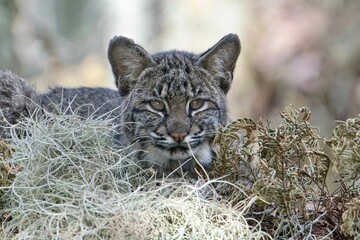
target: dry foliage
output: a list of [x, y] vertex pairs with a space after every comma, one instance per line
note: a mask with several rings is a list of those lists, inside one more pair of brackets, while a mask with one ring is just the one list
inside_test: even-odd
[[[260, 121], [256, 123], [248, 119], [240, 119], [232, 123], [221, 131], [215, 140], [220, 146], [218, 158], [212, 173], [214, 177], [225, 176], [225, 180], [235, 183], [248, 195], [260, 197], [263, 201], [256, 203], [248, 214], [262, 223], [265, 230], [276, 239], [319, 239], [323, 237], [334, 239], [349, 237], [360, 238], [360, 200], [358, 196], [360, 189], [360, 121], [359, 117], [342, 122], [334, 129], [332, 138], [328, 140], [320, 136], [317, 129], [309, 124], [311, 114], [309, 109], [305, 107], [298, 109], [294, 106], [290, 106], [285, 111], [280, 113], [283, 123], [277, 127], [271, 127], [269, 121]], [[327, 174], [336, 174], [341, 183], [339, 188], [334, 192], [329, 191], [326, 181]], [[245, 195], [234, 188], [228, 189], [227, 196]], [[244, 146], [240, 149], [238, 142], [244, 134], [248, 136]]]
[[[45, 112], [45, 116], [40, 121], [29, 118], [19, 122], [13, 130], [11, 139], [6, 140], [7, 144], [0, 160], [1, 168], [6, 175], [0, 186], [2, 193], [1, 200], [3, 204], [0, 209], [4, 219], [1, 222], [0, 239], [268, 239], [269, 235], [262, 231], [260, 224], [244, 215], [256, 198], [244, 198], [235, 206], [218, 194], [214, 188], [215, 183], [224, 182], [219, 180], [161, 179], [157, 179], [148, 171], [144, 171], [131, 160], [132, 156], [114, 145], [112, 136], [116, 128], [111, 124], [111, 120], [89, 119], [81, 120], [75, 115], [55, 115]], [[8, 177], [16, 169], [18, 169], [14, 177]]]
[[[233, 122], [220, 131], [214, 141], [218, 152], [218, 157], [211, 171], [198, 179], [157, 179], [148, 171], [144, 171], [131, 160], [132, 155], [125, 155], [124, 149], [117, 149], [112, 142], [112, 135], [115, 128], [110, 121], [94, 119], [79, 120], [75, 115], [54, 115], [49, 114], [40, 121], [30, 118], [18, 123], [11, 139], [2, 141], [0, 145], [0, 183], [2, 224], [0, 231], [0, 237], [16, 239], [30, 238], [141, 239], [325, 239], [360, 239], [360, 233], [360, 151], [360, 117], [342, 122], [335, 128], [331, 139], [326, 139], [308, 122], [311, 115], [309, 109], [290, 106], [281, 115], [283, 123], [273, 128], [268, 121], [261, 120], [257, 122], [250, 119], [240, 119]], [[336, 174], [339, 187], [336, 191], [329, 191], [326, 181], [328, 174]], [[18, 129], [24, 132], [25, 137], [19, 138]]]

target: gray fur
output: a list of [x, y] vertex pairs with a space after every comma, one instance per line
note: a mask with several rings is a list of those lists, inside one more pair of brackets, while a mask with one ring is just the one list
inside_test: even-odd
[[6, 127], [10, 124], [15, 124], [20, 117], [25, 116], [30, 116], [36, 109], [39, 103], [39, 96], [36, 92], [34, 88], [27, 82], [18, 76], [9, 71], [0, 71], [0, 138], [9, 137], [10, 132]]
[[[121, 112], [121, 100], [118, 91], [104, 88], [94, 88], [83, 87], [79, 88], [56, 88], [44, 94], [40, 94], [40, 101], [41, 105], [46, 109], [51, 112], [67, 112], [69, 113], [76, 112], [77, 115], [84, 117], [92, 116], [97, 117], [116, 117], [120, 116]], [[111, 114], [107, 113], [111, 112]]]
[[[57, 110], [54, 104], [60, 104], [62, 111], [70, 105], [72, 110], [77, 109], [76, 113], [85, 117], [90, 115], [101, 117], [106, 112], [111, 111], [117, 122], [121, 123], [118, 131], [121, 135], [120, 144], [126, 146], [133, 144], [133, 150], [138, 150], [137, 160], [148, 166], [152, 166], [162, 171], [172, 171], [181, 164], [183, 170], [192, 171], [194, 164], [193, 155], [205, 168], [212, 163], [213, 153], [211, 144], [217, 130], [228, 122], [228, 112], [226, 95], [231, 85], [235, 64], [241, 49], [239, 38], [234, 34], [229, 34], [208, 50], [202, 54], [194, 54], [182, 51], [174, 51], [162, 52], [151, 55], [132, 40], [124, 37], [114, 37], [109, 43], [108, 56], [115, 78], [115, 82], [119, 92], [101, 88], [90, 88], [68, 89], [56, 88], [43, 95], [39, 95], [23, 80], [8, 72], [4, 72], [0, 78], [0, 84], [4, 85], [6, 90], [0, 91], [0, 108], [6, 111], [5, 117], [14, 119], [9, 112], [16, 113], [16, 106], [22, 103], [23, 109], [34, 110], [34, 105], [29, 106], [25, 101], [17, 98], [13, 100], [13, 95], [19, 93], [34, 99], [34, 103], [39, 103], [45, 108], [51, 111]], [[193, 101], [204, 103], [197, 109], [190, 108], [195, 105]], [[160, 110], [153, 107], [154, 102], [163, 106]]]
[[[123, 98], [124, 113], [120, 122], [124, 123], [122, 131], [126, 136], [122, 139], [124, 145], [135, 144], [136, 149], [143, 150], [138, 158], [148, 163], [152, 163], [172, 170], [178, 165], [187, 162], [183, 168], [192, 171], [194, 166], [193, 155], [205, 168], [211, 164], [213, 155], [211, 144], [217, 130], [228, 122], [228, 112], [226, 96], [232, 82], [234, 68], [241, 48], [239, 38], [234, 34], [229, 34], [204, 53], [199, 55], [181, 51], [175, 51], [163, 52], [151, 55], [131, 40], [123, 37], [114, 37], [109, 43], [108, 56], [120, 94]], [[190, 100], [203, 99], [207, 106], [194, 114], [189, 108]], [[164, 103], [166, 107], [163, 111], [157, 111], [152, 108], [150, 103], [153, 99]], [[175, 134], [186, 134], [185, 141], [178, 143], [171, 136]], [[189, 143], [191, 150], [187, 147]]]

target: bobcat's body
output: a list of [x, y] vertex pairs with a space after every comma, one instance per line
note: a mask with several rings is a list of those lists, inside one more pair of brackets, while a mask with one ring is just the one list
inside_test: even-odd
[[[215, 132], [228, 121], [228, 114], [226, 96], [232, 81], [235, 64], [240, 51], [240, 43], [238, 37], [233, 34], [229, 34], [217, 43], [214, 47], [200, 55], [179, 51], [170, 51], [150, 55], [141, 47], [129, 39], [122, 37], [116, 37], [111, 40], [109, 46], [108, 56], [115, 78], [116, 85], [119, 91], [97, 88], [62, 89], [58, 88], [38, 97], [31, 97], [34, 101], [49, 110], [54, 110], [52, 103], [61, 104], [62, 108], [68, 107], [70, 103], [72, 108], [80, 107], [76, 113], [82, 116], [103, 116], [105, 112], [112, 111], [111, 116], [115, 118], [120, 125], [118, 132], [121, 133], [120, 144], [127, 146], [132, 144], [138, 152], [137, 159], [149, 166], [172, 170], [183, 164], [183, 169], [189, 171], [193, 170], [194, 158], [205, 167], [210, 165], [214, 156], [211, 145]], [[10, 82], [4, 73], [0, 78], [0, 82]], [[0, 110], [5, 107], [0, 100]]]
[[79, 88], [56, 88], [44, 94], [40, 94], [40, 105], [47, 110], [52, 112], [56, 111], [71, 113], [72, 111], [76, 111], [75, 113], [83, 117], [93, 116], [96, 117], [118, 117], [121, 113], [121, 99], [119, 95], [118, 91], [105, 88], [96, 88], [83, 87]]

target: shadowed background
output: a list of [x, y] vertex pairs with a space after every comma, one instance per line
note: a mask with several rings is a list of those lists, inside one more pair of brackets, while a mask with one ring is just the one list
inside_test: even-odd
[[282, 1], [278, 0], [248, 1], [229, 0], [225, 1], [207, 0], [174, 0], [170, 1], [156, 0], [113, 1], [79, 0], [45, 1], [35, 0], [0, 0], [0, 68], [12, 70], [29, 81], [40, 91], [46, 91], [49, 87], [60, 86], [74, 87], [85, 86], [101, 86], [115, 88], [106, 54], [108, 41], [115, 35], [122, 35], [133, 39], [150, 53], [172, 49], [185, 50], [201, 53], [214, 44], [223, 36], [231, 32], [239, 34], [242, 44], [242, 52], [238, 61], [233, 86], [229, 94], [231, 117], [250, 117], [256, 119], [263, 116], [277, 123], [279, 111], [290, 104], [294, 104], [299, 107], [305, 105], [311, 108], [313, 114], [312, 123], [320, 128], [322, 135], [329, 135], [335, 124], [333, 120], [342, 120], [359, 115], [360, 103], [360, 8], [360, 1], [352, 0]]

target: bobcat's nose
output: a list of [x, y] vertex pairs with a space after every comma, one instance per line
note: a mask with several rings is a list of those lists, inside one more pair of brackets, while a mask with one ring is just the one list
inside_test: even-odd
[[170, 133], [170, 135], [175, 141], [179, 143], [183, 141], [188, 134], [184, 132], [183, 133], [179, 133], [175, 132], [174, 133]]

